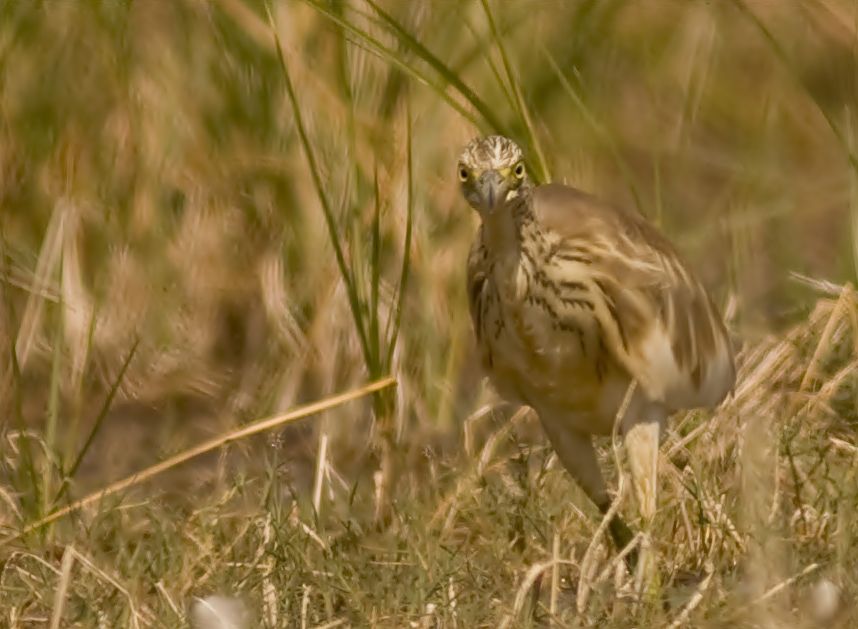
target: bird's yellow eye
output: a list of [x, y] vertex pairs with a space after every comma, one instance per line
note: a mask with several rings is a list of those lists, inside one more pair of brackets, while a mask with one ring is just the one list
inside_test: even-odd
[[520, 179], [524, 177], [525, 173], [525, 167], [523, 163], [519, 162], [514, 168], [513, 172], [516, 177]]
[[460, 165], [458, 171], [458, 176], [460, 181], [463, 182], [467, 181], [469, 177], [469, 173], [468, 169], [464, 166]]

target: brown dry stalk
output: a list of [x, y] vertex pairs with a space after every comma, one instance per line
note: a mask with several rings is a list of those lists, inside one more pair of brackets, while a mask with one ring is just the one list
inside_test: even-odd
[[839, 298], [833, 308], [830, 316], [820, 336], [820, 338], [799, 386], [799, 393], [804, 392], [812, 381], [816, 378], [817, 371], [822, 360], [824, 350], [830, 347], [832, 338], [838, 325], [844, 317], [848, 316], [848, 306], [852, 300], [852, 292], [851, 285], [847, 283], [844, 287]]
[[71, 575], [75, 557], [71, 546], [67, 546], [62, 556], [60, 575], [60, 579], [55, 591], [50, 629], [59, 629], [64, 611], [68, 587], [71, 580]]
[[512, 611], [504, 616], [498, 626], [501, 629], [506, 629], [512, 625], [524, 607], [527, 599], [527, 595], [536, 582], [543, 573], [551, 569], [556, 565], [574, 565], [575, 561], [559, 559], [554, 559], [538, 563], [531, 566], [526, 573], [518, 589], [514, 599]]
[[224, 445], [327, 410], [395, 385], [397, 381], [394, 377], [387, 377], [364, 386], [292, 410], [286, 413], [273, 416], [236, 430], [209, 440], [114, 483], [58, 510], [25, 527], [19, 532], [0, 540], [0, 548], [71, 513], [100, 500], [152, 478], [191, 459], [216, 449]]

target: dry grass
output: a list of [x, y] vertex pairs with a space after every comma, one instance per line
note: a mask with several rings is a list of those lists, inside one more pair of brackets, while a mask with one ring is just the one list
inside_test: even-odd
[[[0, 625], [175, 627], [187, 623], [193, 602], [211, 595], [238, 598], [257, 626], [749, 626], [852, 626], [855, 620], [858, 483], [858, 299], [850, 286], [858, 259], [855, 143], [856, 9], [846, 0], [697, 2], [666, 0], [391, 2], [262, 1], [27, 3], [0, 0], [0, 354], [0, 474]], [[658, 601], [636, 602], [620, 559], [596, 533], [600, 520], [554, 458], [532, 413], [507, 408], [483, 385], [474, 356], [463, 288], [464, 260], [475, 223], [450, 175], [460, 146], [478, 132], [501, 129], [527, 145], [533, 169], [642, 210], [670, 235], [722, 303], [741, 349], [741, 376], [735, 396], [715, 413], [693, 412], [676, 418], [662, 451], [659, 511], [655, 529], [664, 589]], [[389, 374], [397, 389], [266, 435], [239, 441], [34, 530], [26, 527], [122, 478], [268, 416]], [[615, 456], [606, 442], [601, 453], [607, 470]], [[378, 525], [379, 500], [390, 507]]]

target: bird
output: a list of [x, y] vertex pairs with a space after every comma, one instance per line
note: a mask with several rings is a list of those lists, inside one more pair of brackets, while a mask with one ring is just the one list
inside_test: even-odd
[[[648, 532], [655, 514], [658, 451], [669, 417], [681, 409], [718, 406], [733, 389], [736, 375], [734, 355], [726, 325], [709, 295], [666, 237], [639, 213], [619, 208], [573, 187], [557, 183], [533, 184], [521, 148], [513, 141], [497, 134], [473, 139], [461, 153], [456, 172], [464, 199], [479, 215], [480, 225], [467, 259], [467, 291], [470, 313], [482, 366], [501, 398], [534, 409], [561, 464], [604, 515], [612, 504], [597, 458], [592, 436], [613, 434], [615, 425], [623, 439], [644, 532]], [[618, 514], [609, 521], [608, 530], [619, 550], [633, 541], [632, 531]], [[626, 556], [630, 568], [643, 559], [644, 544]], [[651, 553], [647, 570], [653, 570]]]

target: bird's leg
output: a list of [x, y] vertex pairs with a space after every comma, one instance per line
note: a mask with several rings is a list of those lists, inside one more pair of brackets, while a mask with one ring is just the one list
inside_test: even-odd
[[[612, 505], [598, 462], [592, 440], [590, 436], [572, 429], [560, 419], [549, 414], [540, 414], [540, 419], [556, 453], [561, 462], [573, 478], [604, 515]], [[634, 538], [627, 524], [616, 514], [609, 524], [609, 531], [618, 550], [624, 549]], [[633, 550], [625, 558], [630, 569], [634, 567], [637, 554]]]
[[639, 562], [637, 566], [636, 581], [640, 590], [641, 585], [651, 593], [657, 586], [656, 559], [653, 551], [651, 529], [656, 510], [657, 478], [660, 422], [656, 420], [636, 422], [625, 431], [625, 442], [633, 484], [642, 520], [642, 536]]
[[[608, 528], [617, 550], [621, 551], [627, 547], [634, 539], [634, 535], [630, 529], [619, 515], [614, 515], [608, 525]], [[638, 552], [637, 548], [633, 548], [626, 554], [625, 559], [626, 564], [630, 571], [634, 571], [638, 560]], [[597, 505], [603, 514], [607, 512], [610, 507], [609, 503], [604, 505]]]

